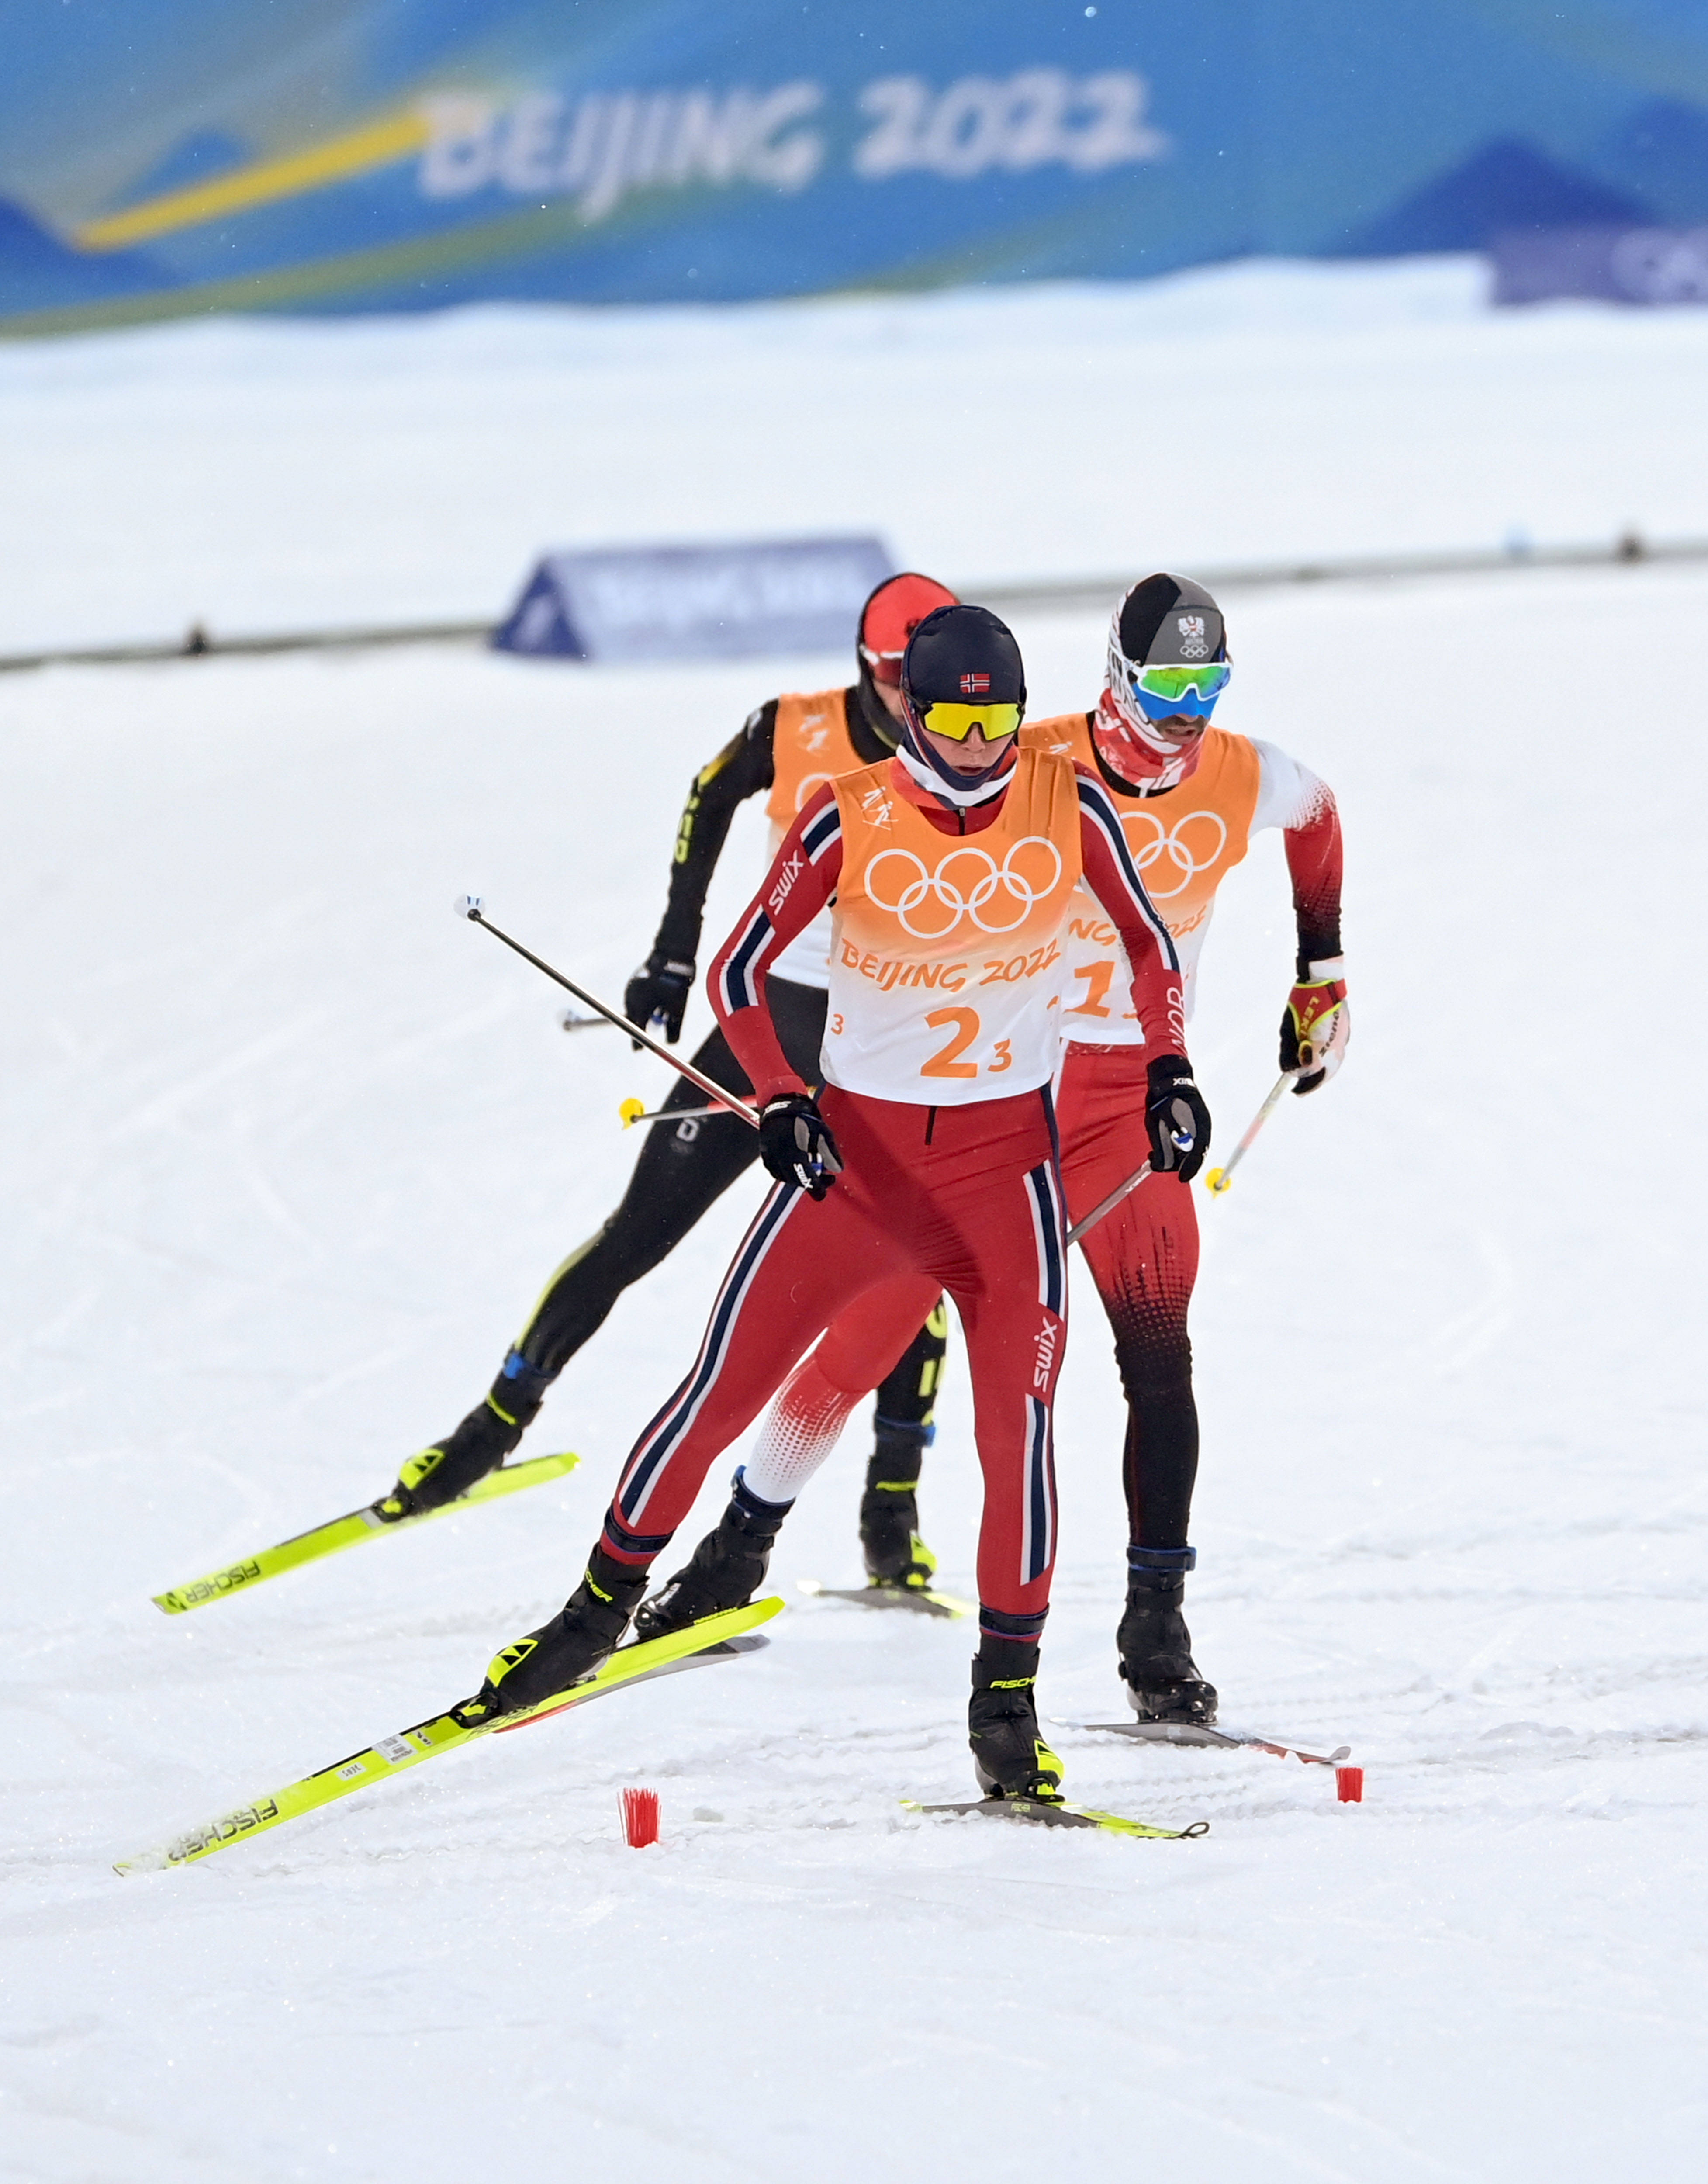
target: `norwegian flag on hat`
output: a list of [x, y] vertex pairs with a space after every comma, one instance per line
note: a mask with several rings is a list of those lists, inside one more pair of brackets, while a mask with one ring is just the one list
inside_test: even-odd
[[991, 678], [988, 673], [974, 671], [961, 675], [959, 686], [964, 696], [974, 697], [988, 693], [991, 686]]

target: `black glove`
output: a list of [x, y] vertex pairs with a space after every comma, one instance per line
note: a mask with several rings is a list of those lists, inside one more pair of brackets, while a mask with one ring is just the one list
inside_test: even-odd
[[1191, 1064], [1179, 1056], [1158, 1056], [1148, 1064], [1146, 1120], [1153, 1173], [1177, 1174], [1189, 1183], [1201, 1168], [1212, 1137], [1208, 1110], [1191, 1074]]
[[774, 1097], [762, 1110], [759, 1134], [762, 1161], [768, 1172], [778, 1181], [794, 1184], [807, 1190], [816, 1201], [823, 1199], [844, 1167], [832, 1134], [811, 1095], [798, 1094]]
[[697, 969], [694, 961], [671, 959], [656, 949], [625, 988], [623, 1011], [629, 1022], [650, 1031], [658, 1024], [667, 1043], [674, 1045], [680, 1037], [685, 1011]]

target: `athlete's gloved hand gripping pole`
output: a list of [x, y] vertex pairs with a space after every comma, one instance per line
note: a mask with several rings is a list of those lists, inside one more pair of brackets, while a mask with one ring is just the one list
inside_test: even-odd
[[1146, 1122], [1153, 1156], [1065, 1234], [1069, 1245], [1080, 1240], [1153, 1173], [1174, 1173], [1188, 1182], [1197, 1174], [1210, 1142], [1211, 1123], [1207, 1107], [1185, 1061], [1176, 1057], [1159, 1057], [1149, 1065]]
[[805, 1189], [815, 1201], [822, 1201], [844, 1167], [833, 1135], [811, 1095], [784, 1093], [766, 1101], [759, 1122], [762, 1162], [774, 1178]]
[[631, 1021], [550, 965], [485, 918], [480, 897], [463, 895], [454, 905], [457, 915], [479, 925], [607, 1021], [628, 1034], [636, 1045], [645, 1048], [701, 1089], [720, 1106], [760, 1128], [760, 1114], [686, 1061], [670, 1052]]
[[1205, 1180], [1212, 1195], [1221, 1195], [1230, 1188], [1234, 1171], [1254, 1141], [1289, 1085], [1301, 1096], [1319, 1089], [1339, 1068], [1350, 1038], [1343, 958], [1312, 961], [1292, 989], [1281, 1025], [1280, 1055], [1282, 1072], [1225, 1166], [1211, 1171]]
[[1294, 1092], [1301, 1096], [1315, 1091], [1339, 1070], [1349, 1039], [1348, 994], [1343, 957], [1309, 961], [1290, 992], [1280, 1029], [1280, 1062], [1283, 1072], [1294, 1081]]

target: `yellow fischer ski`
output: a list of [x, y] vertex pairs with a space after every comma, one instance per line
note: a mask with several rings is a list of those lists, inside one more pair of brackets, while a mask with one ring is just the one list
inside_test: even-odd
[[1198, 1820], [1182, 1829], [1165, 1828], [1061, 1800], [1007, 1797], [931, 1805], [912, 1800], [901, 1801], [906, 1809], [929, 1815], [986, 1814], [1035, 1825], [1070, 1828], [1091, 1828], [1128, 1836], [1168, 1840], [1194, 1840], [1208, 1834], [1208, 1822]]
[[862, 1588], [830, 1588], [815, 1579], [797, 1580], [798, 1590], [811, 1596], [880, 1608], [896, 1607], [941, 1618], [963, 1618], [974, 1613], [976, 1604], [939, 1590], [906, 1585], [870, 1583]]
[[578, 1456], [559, 1452], [499, 1467], [443, 1507], [406, 1517], [387, 1518], [377, 1502], [332, 1520], [183, 1585], [153, 1596], [154, 1604], [169, 1616], [182, 1613], [384, 1534], [399, 1532], [429, 1521], [561, 1477], [578, 1465]]
[[622, 1685], [699, 1663], [700, 1659], [735, 1657], [767, 1641], [747, 1635], [782, 1611], [784, 1602], [775, 1596], [708, 1617], [678, 1633], [619, 1648], [593, 1676], [528, 1709], [482, 1720], [465, 1719], [476, 1702], [468, 1700], [276, 1791], [262, 1796], [159, 1847], [118, 1862], [114, 1869], [121, 1875], [160, 1871], [194, 1862], [404, 1771], [494, 1731], [505, 1732], [585, 1703]]

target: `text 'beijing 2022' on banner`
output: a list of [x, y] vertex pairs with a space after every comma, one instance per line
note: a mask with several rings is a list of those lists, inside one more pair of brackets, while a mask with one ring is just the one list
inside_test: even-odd
[[[14, 10], [0, 82], [0, 332], [24, 335], [224, 310], [411, 310], [487, 299], [673, 303], [1039, 278], [1130, 278], [1259, 253], [1343, 257], [1492, 249], [1498, 237], [1589, 231], [1689, 237], [1708, 223], [1708, 16], [1699, 0], [1644, 0], [1644, 36], [1624, 36], [1616, 0], [1450, 0], [1398, 14], [1351, 0], [1297, 0], [1284, 9], [1207, 0], [1184, 16], [1135, 0], [1050, 10], [1030, 0], [866, 0], [857, 11], [756, 0], [689, 12], [666, 0], [490, 0], [466, 11], [344, 0], [330, 65], [324, 0], [235, 10], [220, 0], [158, 0], [148, 8]], [[1683, 298], [1689, 245], [1671, 248], [1660, 276], [1626, 278], [1634, 244], [1593, 278], [1644, 301]]]

